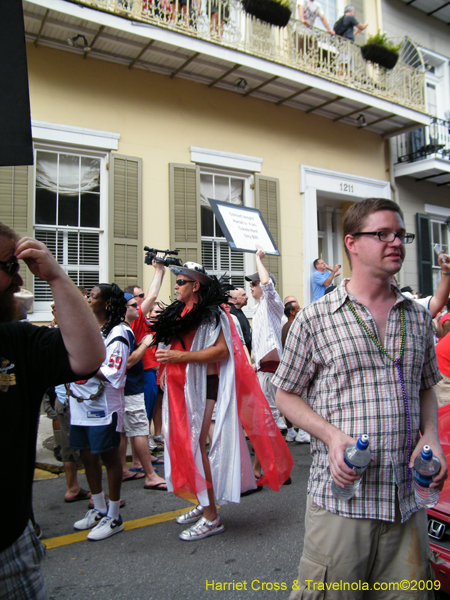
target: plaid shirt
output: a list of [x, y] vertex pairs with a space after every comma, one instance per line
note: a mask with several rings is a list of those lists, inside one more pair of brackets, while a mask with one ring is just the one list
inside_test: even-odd
[[[374, 461], [369, 466], [353, 499], [347, 502], [335, 499], [331, 492], [331, 479], [327, 445], [313, 436], [311, 443], [312, 462], [308, 490], [315, 503], [329, 511], [345, 517], [379, 519], [393, 522], [395, 518], [395, 496], [397, 483], [402, 522], [406, 521], [418, 508], [414, 500], [413, 484], [408, 491], [406, 484], [407, 468], [407, 427], [405, 407], [401, 386], [394, 363], [384, 355], [358, 322], [346, 303], [349, 298], [360, 317], [377, 337], [376, 325], [368, 309], [346, 292], [346, 279], [334, 292], [311, 304], [298, 314], [290, 329], [281, 363], [272, 382], [281, 389], [301, 396], [313, 410], [342, 431], [356, 439], [363, 434], [369, 434], [370, 447]], [[416, 303], [405, 298], [394, 288], [398, 298], [388, 315], [384, 348], [392, 358], [398, 357], [400, 350], [400, 305], [404, 306], [406, 341], [401, 364], [409, 402], [413, 451], [419, 439], [420, 409], [419, 391], [430, 388], [441, 379], [436, 360], [430, 314]]]

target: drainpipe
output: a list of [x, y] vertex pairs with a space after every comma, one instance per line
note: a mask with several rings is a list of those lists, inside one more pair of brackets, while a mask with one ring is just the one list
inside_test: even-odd
[[[395, 182], [394, 167], [394, 160], [393, 162], [394, 151], [396, 151], [395, 144], [395, 138], [389, 138], [389, 165], [390, 185], [392, 196], [392, 200], [398, 204], [401, 209], [400, 199], [397, 186]], [[402, 268], [399, 274], [399, 280], [400, 288], [405, 286], [404, 279], [404, 273]]]

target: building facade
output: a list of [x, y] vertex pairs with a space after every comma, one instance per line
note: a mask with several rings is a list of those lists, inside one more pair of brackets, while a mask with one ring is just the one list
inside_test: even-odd
[[[20, 232], [44, 240], [76, 283], [89, 289], [99, 281], [114, 281], [121, 286], [138, 284], [147, 289], [153, 270], [145, 266], [143, 246], [178, 249], [182, 260], [202, 262], [210, 273], [228, 274], [236, 285], [245, 285], [244, 274], [255, 270], [253, 255], [231, 252], [209, 205], [208, 198], [260, 209], [282, 256], [266, 258], [267, 267], [276, 274], [280, 296], [296, 295], [302, 306], [311, 300], [312, 261], [320, 255], [329, 263], [342, 262], [344, 275], [350, 274], [343, 250], [341, 226], [343, 214], [353, 202], [371, 196], [394, 197], [390, 175], [390, 139], [430, 123], [424, 98], [424, 72], [401, 59], [391, 72], [363, 60], [358, 45], [341, 38], [332, 38], [320, 28], [308, 29], [293, 16], [286, 28], [270, 26], [246, 14], [238, 1], [189, 3], [184, 7], [175, 3], [115, 0], [67, 2], [63, 0], [24, 0], [34, 158], [34, 166], [0, 168], [0, 218]], [[25, 286], [35, 294], [33, 322], [50, 320], [49, 287], [27, 275]], [[356, 2], [358, 20], [369, 21], [372, 32], [379, 28], [381, 16], [377, 0]], [[342, 13], [343, 2], [327, 2], [328, 21]], [[404, 197], [408, 217], [425, 209]], [[169, 302], [173, 281], [167, 276], [161, 298]], [[408, 230], [415, 230], [414, 222], [408, 222]]]

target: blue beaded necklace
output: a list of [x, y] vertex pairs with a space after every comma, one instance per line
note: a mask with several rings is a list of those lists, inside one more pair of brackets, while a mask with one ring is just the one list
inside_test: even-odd
[[404, 379], [401, 366], [401, 360], [404, 352], [406, 339], [406, 333], [404, 309], [403, 303], [401, 303], [400, 310], [400, 331], [401, 339], [400, 352], [398, 357], [394, 358], [387, 352], [379, 342], [377, 338], [367, 325], [361, 318], [348, 298], [347, 297], [346, 303], [361, 327], [378, 348], [390, 361], [394, 363], [400, 383], [405, 407], [407, 426], [407, 478], [406, 476], [407, 489], [411, 488], [411, 471], [409, 466], [412, 445], [411, 426], [410, 411], [408, 398]]

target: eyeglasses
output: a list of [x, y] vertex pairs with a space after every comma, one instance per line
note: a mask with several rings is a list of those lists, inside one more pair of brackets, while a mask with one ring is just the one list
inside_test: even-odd
[[251, 281], [249, 285], [252, 287], [256, 287], [261, 283], [258, 281]]
[[138, 308], [138, 304], [136, 303], [132, 303], [134, 304], [127, 304], [127, 308], [130, 307], [134, 308]]
[[415, 234], [409, 233], [398, 233], [386, 231], [375, 231], [373, 232], [357, 232], [353, 234], [353, 236], [362, 235], [374, 235], [378, 236], [379, 240], [382, 242], [392, 243], [398, 236], [402, 244], [409, 244], [413, 242], [415, 238]]
[[0, 269], [8, 275], [8, 276], [12, 278], [13, 277], [18, 273], [20, 269], [20, 265], [15, 258], [8, 261], [9, 262], [0, 261]]
[[176, 284], [180, 287], [184, 286], [187, 283], [195, 283], [195, 281], [194, 280], [190, 280], [178, 279], [176, 280]]
[[137, 295], [132, 296], [134, 297], [132, 298], [136, 298], [138, 297], [142, 299], [146, 296], [145, 295], [144, 293], [141, 293]]

